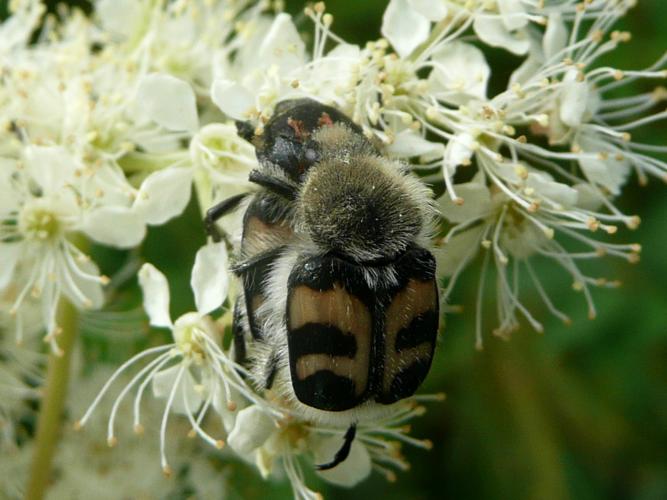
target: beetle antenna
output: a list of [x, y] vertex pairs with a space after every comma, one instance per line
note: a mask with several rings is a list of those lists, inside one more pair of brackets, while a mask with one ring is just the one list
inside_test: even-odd
[[356, 423], [352, 423], [344, 435], [344, 441], [342, 446], [336, 453], [333, 460], [329, 463], [317, 465], [314, 467], [319, 471], [331, 469], [335, 467], [347, 459], [351, 449], [351, 447], [356, 435]]

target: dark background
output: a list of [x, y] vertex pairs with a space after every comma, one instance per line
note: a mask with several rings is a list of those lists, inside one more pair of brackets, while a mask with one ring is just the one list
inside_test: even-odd
[[[540, 275], [555, 302], [575, 320], [569, 328], [550, 316], [537, 298], [524, 301], [545, 325], [545, 334], [536, 334], [525, 325], [508, 343], [486, 334], [484, 352], [475, 352], [473, 314], [479, 262], [464, 274], [455, 302], [470, 304], [462, 314], [448, 316], [432, 371], [422, 392], [447, 392], [447, 401], [430, 405], [427, 415], [413, 424], [413, 436], [430, 438], [434, 443], [433, 451], [404, 449], [413, 470], [399, 474], [398, 482], [390, 485], [378, 473], [354, 490], [331, 488], [311, 477], [309, 481], [329, 499], [352, 498], [416, 499], [482, 497], [486, 498], [593, 499], [601, 498], [655, 500], [667, 498], [667, 193], [662, 181], [653, 180], [647, 188], [640, 188], [632, 180], [618, 204], [628, 213], [638, 213], [644, 221], [637, 231], [619, 230], [618, 240], [641, 242], [644, 250], [638, 266], [608, 258], [600, 268], [606, 277], [623, 280], [622, 289], [593, 291], [599, 313], [596, 321], [587, 321], [584, 297], [574, 292], [549, 262], [539, 263]], [[193, 306], [188, 283], [193, 254], [204, 239], [192, 228], [199, 228], [197, 209], [192, 205], [184, 216], [162, 228], [152, 230], [141, 254], [168, 275], [174, 292], [172, 312], [184, 312]], [[667, 1], [643, 0], [620, 26], [633, 32], [633, 42], [618, 49], [606, 62], [621, 68], [645, 68], [667, 49]], [[335, 18], [333, 29], [347, 41], [361, 43], [379, 36], [384, 0], [335, 0], [326, 5]], [[285, 483], [263, 483], [250, 467], [230, 463], [230, 498], [291, 498], [291, 492]], [[92, 361], [119, 364], [133, 348], [133, 342], [84, 336]], [[498, 91], [517, 60], [497, 49], [486, 52], [496, 77], [491, 81]], [[664, 146], [667, 130], [661, 122], [636, 138]], [[98, 249], [97, 258], [109, 268], [126, 256], [122, 254]], [[286, 1], [289, 12], [300, 12], [303, 2]], [[492, 286], [487, 286], [489, 315], [494, 312]], [[129, 304], [139, 300], [136, 287], [126, 297]], [[300, 27], [307, 31], [310, 25], [301, 18]], [[635, 91], [651, 89], [639, 83]], [[0, 13], [7, 3], [0, 0]]]

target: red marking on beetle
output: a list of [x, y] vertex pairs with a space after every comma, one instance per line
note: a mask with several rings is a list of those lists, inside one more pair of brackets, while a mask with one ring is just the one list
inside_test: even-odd
[[325, 112], [323, 112], [318, 120], [318, 126], [322, 127], [323, 126], [331, 126], [333, 125], [333, 121], [329, 115]]
[[307, 138], [309, 134], [307, 130], [305, 129], [304, 122], [300, 120], [296, 120], [290, 117], [289, 117], [287, 121], [287, 125], [292, 128], [294, 132], [297, 139], [302, 141], [303, 139]]

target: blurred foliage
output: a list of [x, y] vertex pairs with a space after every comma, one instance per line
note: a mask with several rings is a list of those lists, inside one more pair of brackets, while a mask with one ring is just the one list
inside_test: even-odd
[[[635, 266], [608, 259], [603, 275], [624, 281], [620, 290], [597, 290], [595, 298], [599, 313], [596, 321], [587, 321], [583, 297], [572, 290], [552, 263], [540, 263], [539, 272], [554, 301], [575, 320], [570, 328], [550, 317], [537, 296], [526, 300], [544, 322], [546, 333], [540, 336], [524, 326], [509, 343], [486, 334], [484, 351], [474, 350], [472, 307], [448, 318], [433, 367], [422, 392], [447, 392], [447, 401], [431, 405], [427, 414], [413, 426], [413, 435], [432, 439], [435, 447], [429, 452], [405, 449], [413, 470], [400, 475], [397, 484], [388, 484], [378, 473], [354, 490], [336, 489], [312, 477], [310, 483], [328, 498], [438, 499], [480, 497], [486, 498], [593, 499], [601, 498], [650, 500], [667, 499], [667, 229], [667, 190], [656, 180], [646, 188], [629, 185], [620, 204], [628, 213], [638, 213], [644, 222], [636, 232], [620, 231], [617, 237], [643, 244], [642, 262]], [[175, 316], [193, 307], [188, 278], [196, 249], [203, 241], [198, 210], [193, 202], [184, 216], [160, 228], [152, 228], [140, 258], [153, 263], [167, 274], [172, 290], [172, 312]], [[667, 49], [667, 1], [642, 0], [620, 27], [631, 31], [635, 39], [612, 54], [610, 63], [621, 68], [647, 67]], [[335, 0], [327, 5], [335, 17], [334, 31], [348, 41], [361, 43], [378, 36], [385, 0]], [[88, 328], [84, 339], [89, 362], [107, 362], [116, 365], [144, 343], [161, 341], [160, 333], [152, 332], [149, 337], [134, 321], [118, 334], [99, 335], [100, 328]], [[230, 498], [291, 498], [289, 487], [283, 483], [264, 484], [250, 467], [233, 462], [224, 467]], [[489, 56], [498, 88], [518, 61], [500, 50], [491, 50]], [[474, 305], [479, 265], [467, 270], [456, 302]], [[99, 248], [94, 257], [109, 274], [133, 256]], [[132, 280], [118, 290], [123, 308], [136, 309], [142, 300], [137, 286]], [[645, 141], [665, 145], [667, 129], [661, 122], [645, 133]], [[296, 15], [300, 27], [307, 31], [310, 23], [300, 14], [303, 2], [287, 0], [286, 9]], [[486, 326], [493, 325], [493, 286], [487, 286]], [[0, 13], [7, 4], [0, 0]]]

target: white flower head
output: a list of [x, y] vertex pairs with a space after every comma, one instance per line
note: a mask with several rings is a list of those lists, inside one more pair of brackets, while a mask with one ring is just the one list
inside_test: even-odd
[[[262, 408], [252, 405], [239, 411], [229, 432], [228, 445], [238, 454], [247, 461], [254, 464], [265, 478], [279, 471], [284, 472], [292, 486], [295, 498], [316, 500], [321, 497], [305, 484], [301, 458], [310, 466], [319, 469], [318, 465], [329, 463], [340, 449], [350, 429], [331, 428], [305, 421], [296, 415], [289, 415], [278, 419], [270, 418]], [[409, 427], [404, 424], [413, 418], [424, 414], [425, 408], [419, 402], [442, 401], [445, 397], [441, 394], [430, 396], [416, 396], [393, 405], [384, 417], [355, 425], [355, 436], [346, 459], [335, 467], [323, 470], [317, 470], [317, 474], [326, 481], [335, 485], [350, 488], [365, 480], [374, 468], [392, 482], [396, 478], [394, 470], [407, 470], [410, 466], [400, 453], [401, 443], [429, 450], [433, 445], [430, 441], [416, 439], [408, 435]]]
[[47, 338], [55, 351], [59, 352], [55, 338], [59, 331], [56, 318], [57, 308], [62, 295], [79, 308], [99, 308], [103, 302], [102, 285], [107, 284], [108, 278], [100, 274], [96, 265], [72, 241], [76, 232], [85, 230], [83, 222], [84, 211], [75, 173], [76, 161], [60, 148], [42, 147], [31, 147], [26, 150], [23, 160], [1, 159], [2, 171], [0, 181], [0, 253], [3, 263], [0, 273], [0, 289], [6, 289], [10, 283], [22, 283], [20, 288], [16, 289], [15, 298], [9, 313], [18, 314], [30, 295], [41, 303], [42, 324], [47, 332]]
[[[522, 303], [518, 277], [525, 272], [547, 308], [555, 316], [569, 325], [570, 319], [555, 306], [534, 270], [530, 260], [537, 256], [549, 258], [571, 276], [573, 289], [584, 293], [591, 319], [596, 313], [590, 287], [615, 287], [617, 282], [587, 276], [580, 270], [578, 262], [610, 255], [636, 263], [641, 248], [635, 244], [606, 243], [576, 232], [579, 227], [594, 231], [602, 229], [611, 234], [615, 233], [615, 227], [601, 223], [589, 215], [584, 220], [591, 193], [556, 182], [546, 174], [526, 171], [525, 167], [515, 167], [504, 175], [523, 187], [520, 191], [534, 203], [525, 207], [517, 203], [504, 192], [493, 185], [489, 188], [480, 174], [471, 182], [457, 186], [457, 192], [465, 202], [459, 205], [446, 195], [440, 199], [442, 215], [453, 224], [437, 253], [439, 268], [450, 279], [443, 294], [445, 299], [449, 297], [465, 267], [482, 251], [484, 255], [476, 306], [476, 346], [482, 349], [482, 328], [483, 292], [489, 272], [489, 263], [495, 268], [498, 294], [498, 324], [493, 331], [496, 336], [507, 337], [519, 326], [518, 316], [523, 316], [536, 331], [543, 332], [543, 326]], [[576, 224], [566, 218], [560, 219], [568, 210], [581, 214], [582, 222]], [[589, 197], [580, 201], [580, 192]], [[571, 245], [582, 250], [567, 250]]]
[[167, 399], [160, 425], [160, 445], [161, 465], [167, 474], [170, 470], [165, 451], [166, 433], [169, 414], [173, 412], [185, 415], [192, 426], [192, 432], [219, 449], [224, 445], [224, 441], [210, 436], [201, 426], [201, 422], [211, 407], [221, 408], [220, 400], [226, 401], [223, 411], [233, 412], [238, 404], [230, 398], [235, 394], [262, 405], [240, 374], [247, 375], [245, 369], [236, 364], [220, 345], [221, 337], [219, 326], [207, 315], [224, 304], [228, 288], [227, 254], [224, 242], [204, 246], [197, 255], [191, 281], [198, 311], [184, 314], [173, 323], [169, 311], [169, 292], [166, 277], [150, 264], [145, 264], [139, 272], [139, 280], [144, 293], [144, 305], [152, 326], [169, 328], [172, 333], [173, 343], [148, 349], [138, 354], [121, 366], [107, 382], [76, 426], [83, 426], [107, 391], [120, 374], [140, 360], [149, 356], [158, 355], [142, 368], [122, 390], [113, 405], [108, 424], [107, 440], [110, 445], [115, 445], [114, 421], [120, 404], [130, 391], [136, 388], [134, 403], [134, 428], [139, 433], [142, 429], [140, 409], [143, 394], [150, 383], [155, 397]]
[[[213, 82], [210, 93], [213, 101], [225, 115], [233, 119], [246, 120], [265, 111], [270, 112], [276, 103], [294, 90], [292, 83], [296, 78], [295, 73], [305, 62], [305, 46], [288, 14], [281, 13], [276, 16], [266, 31], [261, 29], [251, 31], [246, 42], [257, 49], [251, 53], [242, 53], [230, 67], [227, 75], [219, 78]], [[257, 28], [259, 23], [255, 21], [254, 27]]]
[[[107, 422], [104, 414], [111, 411], [114, 401], [110, 399], [101, 402], [98, 412], [86, 424], [87, 432], [75, 432], [71, 429], [63, 429], [63, 436], [55, 462], [58, 472], [48, 490], [57, 498], [73, 498], [103, 496], [109, 498], [164, 497], [174, 490], [174, 483], [165, 479], [160, 468], [149, 466], [161, 452], [158, 438], [164, 403], [158, 399], [144, 400], [142, 404], [142, 422], [145, 427], [143, 436], [134, 435], [132, 426], [118, 426], [116, 436], [122, 446], [114, 447], [100, 446], [99, 435], [106, 430]], [[190, 423], [185, 419], [170, 422], [170, 435], [166, 449], [172, 467], [181, 480], [187, 481], [196, 493], [205, 497], [204, 490], [212, 490], [211, 484], [219, 489], [220, 485], [215, 481], [215, 474], [211, 466], [205, 467], [210, 461], [201, 442], [189, 439]], [[77, 397], [68, 398], [67, 405], [68, 414], [80, 416], [114, 370], [104, 363], [96, 363], [92, 370], [73, 370], [77, 377], [72, 377], [70, 392]], [[118, 408], [117, 419], [130, 421], [133, 410], [132, 404], [123, 404]], [[192, 466], [203, 469], [204, 476], [198, 481], [192, 477]], [[126, 372], [116, 380], [123, 385], [130, 382], [132, 375]]]
[[491, 71], [481, 50], [472, 45], [457, 41], [454, 41], [439, 48], [433, 55], [431, 61], [433, 70], [429, 76], [430, 89], [439, 100], [454, 104], [464, 104], [472, 98], [486, 101], [487, 86]]

